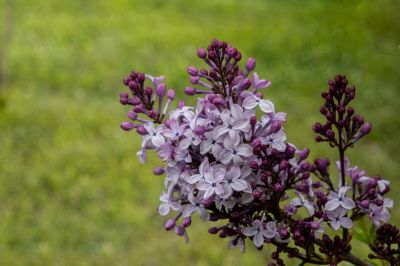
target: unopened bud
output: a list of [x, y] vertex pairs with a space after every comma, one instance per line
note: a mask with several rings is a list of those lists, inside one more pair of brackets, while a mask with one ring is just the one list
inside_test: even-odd
[[165, 95], [166, 91], [166, 85], [163, 83], [159, 84], [158, 84], [156, 88], [156, 93], [159, 97], [163, 97]]
[[198, 84], [200, 79], [199, 78], [198, 76], [195, 77], [193, 76], [190, 77], [190, 81], [193, 85], [197, 85]]
[[249, 72], [254, 70], [256, 65], [256, 60], [252, 57], [250, 57], [247, 61], [245, 67], [248, 72], [249, 70]]
[[129, 110], [127, 115], [129, 119], [130, 118], [132, 120], [136, 120], [137, 116], [137, 113], [131, 110], [130, 112]]
[[197, 50], [197, 54], [199, 58], [204, 59], [206, 56], [206, 50], [204, 48], [200, 48]]
[[175, 99], [175, 90], [171, 89], [170, 89], [167, 94], [168, 99], [173, 100]]
[[169, 221], [168, 219], [164, 225], [165, 230], [169, 231], [173, 229], [175, 227], [176, 223], [174, 219], [169, 219]]
[[185, 228], [190, 226], [191, 224], [191, 220], [192, 222], [190, 215], [189, 217], [185, 217], [183, 220], [183, 224], [182, 222], [183, 227], [185, 227]]
[[184, 91], [186, 94], [191, 96], [196, 94], [196, 89], [192, 87], [186, 87], [184, 90]]
[[197, 68], [196, 68], [192, 66], [191, 66], [187, 68], [187, 71], [190, 76], [196, 76], [198, 75], [198, 71]]
[[249, 89], [252, 84], [252, 82], [248, 79], [244, 79], [241, 83], [240, 87], [241, 91], [243, 91]]
[[124, 131], [129, 131], [133, 129], [134, 128], [134, 124], [131, 122], [122, 122], [120, 125], [121, 129], [126, 130]]
[[196, 127], [195, 125], [194, 131], [196, 135], [201, 136], [205, 133], [205, 129], [204, 126], [198, 125]]
[[138, 134], [143, 135], [147, 135], [148, 133], [146, 129], [142, 126], [138, 126], [137, 129], [136, 128]]
[[360, 131], [362, 133], [360, 134], [366, 135], [370, 133], [372, 128], [372, 124], [370, 122], [366, 122], [362, 127]]
[[161, 175], [165, 172], [164, 168], [160, 167], [155, 167], [153, 170], [153, 174], [156, 175]]

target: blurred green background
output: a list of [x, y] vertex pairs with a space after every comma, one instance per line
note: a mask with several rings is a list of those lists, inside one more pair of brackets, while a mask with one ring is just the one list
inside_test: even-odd
[[[259, 252], [250, 247], [244, 256], [237, 250], [226, 250], [227, 240], [207, 234], [208, 224], [195, 220], [189, 231], [192, 243], [185, 245], [183, 239], [162, 230], [165, 219], [157, 215], [158, 198], [164, 178], [152, 176], [152, 167], [158, 164], [154, 155], [148, 165], [140, 165], [136, 156], [141, 141], [134, 134], [121, 131], [118, 124], [125, 120], [127, 109], [118, 103], [118, 93], [124, 89], [120, 80], [133, 69], [167, 77], [169, 86], [176, 88], [181, 96], [188, 79], [185, 69], [188, 65], [203, 66], [196, 56], [196, 48], [206, 46], [213, 37], [225, 40], [241, 50], [245, 58], [253, 55], [257, 60], [257, 71], [262, 77], [270, 79], [273, 83], [266, 93], [275, 103], [277, 110], [288, 112], [287, 135], [299, 148], [308, 147], [312, 149], [311, 157], [328, 156], [335, 161], [337, 155], [325, 145], [314, 145], [311, 125], [319, 119], [320, 92], [327, 87], [326, 81], [337, 73], [344, 73], [358, 89], [355, 108], [374, 125], [373, 133], [349, 153], [351, 163], [360, 165], [372, 175], [380, 173], [392, 182], [391, 197], [400, 202], [400, 137], [400, 70], [400, 1], [263, 1], [207, 0], [201, 1], [63, 0], [0, 0], [2, 67], [0, 122], [0, 265], [264, 265], [269, 256], [267, 251]], [[391, 222], [400, 224], [400, 211], [395, 205]], [[356, 245], [356, 252], [365, 257], [367, 252], [363, 245]]]

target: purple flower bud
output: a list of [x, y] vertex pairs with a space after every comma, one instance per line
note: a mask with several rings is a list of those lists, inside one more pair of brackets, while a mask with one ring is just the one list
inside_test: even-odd
[[137, 105], [141, 104], [141, 101], [139, 97], [135, 96], [135, 98], [134, 96], [132, 100], [131, 98], [131, 104], [133, 105]]
[[219, 106], [224, 106], [225, 104], [225, 102], [222, 98], [218, 97], [213, 100], [213, 104], [218, 107]]
[[164, 168], [160, 167], [155, 167], [153, 170], [153, 174], [156, 175], [161, 175], [165, 172]]
[[191, 224], [191, 220], [192, 222], [190, 215], [189, 217], [185, 217], [183, 220], [182, 226], [185, 227], [185, 228], [190, 226]]
[[260, 191], [254, 191], [253, 193], [253, 197], [256, 199], [260, 199], [262, 197], [263, 193]]
[[120, 125], [121, 129], [126, 130], [124, 131], [129, 131], [133, 129], [136, 126], [131, 122], [122, 122]]
[[321, 132], [323, 128], [321, 124], [317, 122], [317, 123], [314, 124], [312, 128], [315, 133], [319, 133]]
[[249, 79], [245, 79], [241, 82], [240, 89], [241, 90], [243, 91], [249, 89], [252, 84], [252, 83]]
[[168, 219], [164, 225], [165, 230], [169, 231], [173, 229], [175, 227], [176, 223], [174, 219], [169, 219], [169, 221]]
[[142, 83], [145, 81], [145, 74], [143, 73], [139, 73], [137, 77], [138, 77], [138, 81]]
[[165, 95], [166, 91], [166, 85], [163, 83], [159, 84], [158, 84], [156, 88], [156, 93], [159, 97], [163, 97]]
[[335, 133], [331, 130], [330, 129], [326, 131], [326, 135], [329, 139], [333, 140], [331, 139], [334, 139]]
[[227, 50], [227, 53], [230, 58], [231, 58], [235, 57], [237, 53], [237, 49], [233, 47], [229, 47]]
[[184, 100], [179, 100], [178, 105], [177, 104], [178, 108], [182, 108], [186, 105], [185, 104]]
[[129, 118], [134, 121], [134, 119], [135, 121], [137, 117], [137, 113], [131, 110], [130, 112], [129, 110], [127, 115], [128, 117]]
[[281, 184], [280, 183], [276, 183], [274, 186], [274, 190], [279, 193], [283, 191], [283, 188]]
[[138, 89], [138, 86], [136, 82], [132, 81], [131, 80], [128, 84], [129, 87], [132, 92], [137, 93]]
[[258, 170], [259, 168], [257, 161], [250, 161], [252, 162], [248, 162], [250, 163], [248, 164], [251, 169]]
[[142, 126], [138, 126], [137, 129], [136, 128], [138, 134], [141, 135], [147, 135], [148, 133], [146, 129]]
[[176, 226], [175, 229], [175, 233], [180, 236], [184, 236], [185, 234], [185, 230], [184, 228], [180, 226]]
[[150, 87], [146, 87], [145, 91], [145, 95], [149, 98], [151, 97], [153, 93], [153, 89]]
[[288, 157], [293, 158], [293, 157], [296, 152], [296, 148], [290, 145], [287, 145], [286, 148], [285, 152]]
[[205, 133], [205, 129], [204, 126], [198, 125], [196, 127], [195, 125], [194, 131], [196, 135], [201, 136]]
[[203, 59], [205, 58], [207, 54], [206, 55], [206, 50], [204, 48], [200, 48], [197, 50], [197, 54], [199, 58]]
[[270, 129], [271, 133], [274, 133], [278, 132], [281, 128], [281, 123], [278, 121], [273, 121], [271, 124]]
[[120, 103], [123, 105], [125, 105], [129, 103], [129, 98], [120, 97]]
[[192, 66], [191, 66], [187, 68], [187, 71], [190, 76], [196, 76], [198, 75], [198, 71], [197, 68], [196, 68]]
[[370, 204], [369, 200], [363, 200], [359, 203], [360, 205], [360, 206], [364, 208], [368, 208], [369, 204]]
[[120, 94], [120, 98], [128, 98], [129, 97], [128, 93], [124, 92], [121, 92]]
[[212, 196], [206, 199], [202, 200], [202, 204], [206, 207], [210, 206], [214, 201], [215, 197], [215, 196], [216, 195]]
[[148, 116], [153, 119], [156, 119], [158, 115], [158, 113], [154, 110], [152, 110], [148, 112]]
[[372, 128], [372, 124], [370, 122], [366, 122], [368, 123], [365, 123], [362, 127], [360, 131], [362, 135], [365, 135], [369, 134]]
[[186, 87], [184, 90], [184, 91], [186, 94], [191, 96], [196, 94], [196, 89], [192, 87]]
[[208, 232], [211, 234], [217, 234], [219, 230], [217, 227], [212, 227], [208, 229]]
[[173, 100], [175, 99], [175, 90], [171, 89], [170, 89], [167, 94], [168, 99]]
[[139, 113], [143, 113], [145, 111], [145, 107], [144, 109], [143, 105], [139, 104], [140, 105], [135, 106], [133, 110], [134, 112]]
[[289, 237], [289, 233], [287, 229], [288, 228], [282, 227], [280, 228], [279, 228], [278, 232], [280, 236], [281, 240], [282, 238], [283, 240], [288, 238]]
[[301, 151], [299, 155], [300, 159], [300, 160], [304, 160], [305, 159], [309, 156], [310, 152], [311, 151], [307, 148], [305, 148], [305, 149]]
[[256, 66], [256, 60], [252, 57], [250, 57], [247, 61], [245, 67], [248, 72], [249, 70], [249, 72], [254, 70]]
[[197, 77], [190, 77], [190, 81], [193, 85], [197, 85], [198, 84], [200, 79], [199, 79], [198, 75]]
[[257, 117], [255, 116], [251, 116], [250, 119], [250, 124], [253, 126], [255, 126], [257, 122]]

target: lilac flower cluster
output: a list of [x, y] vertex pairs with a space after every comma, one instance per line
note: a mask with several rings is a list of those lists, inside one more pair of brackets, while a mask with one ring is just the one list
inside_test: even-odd
[[[329, 264], [334, 265], [344, 260], [355, 262], [350, 255], [350, 236], [348, 231], [356, 220], [368, 217], [377, 227], [388, 221], [393, 202], [384, 196], [389, 190], [389, 182], [377, 176], [370, 177], [356, 166], [350, 167], [344, 151], [370, 132], [371, 126], [348, 105], [355, 98], [355, 87], [349, 87], [345, 77], [339, 75], [329, 82], [329, 90], [322, 94], [325, 102], [320, 110], [327, 120], [324, 124], [316, 123], [313, 127], [318, 142], [326, 141], [333, 147], [338, 147], [340, 158], [336, 165], [339, 171], [338, 186], [329, 171], [329, 159], [316, 159], [313, 164], [306, 160], [309, 154], [309, 149], [300, 150], [294, 145], [287, 142], [283, 125], [286, 120], [286, 113], [276, 111], [272, 101], [264, 97], [264, 89], [271, 85], [270, 81], [260, 78], [255, 71], [256, 62], [254, 58], [248, 59], [243, 70], [239, 66], [242, 56], [238, 50], [225, 42], [213, 40], [207, 49], [200, 48], [197, 52], [198, 57], [204, 61], [209, 69], [199, 69], [192, 66], [187, 68], [191, 84], [183, 90], [188, 96], [201, 95], [194, 107], [185, 105], [184, 101], [179, 101], [176, 108], [167, 113], [171, 103], [175, 97], [175, 91], [167, 88], [164, 77], [155, 77], [133, 71], [123, 81], [132, 94], [120, 93], [120, 103], [133, 106], [127, 116], [131, 121], [121, 123], [121, 128], [127, 131], [134, 129], [142, 136], [141, 150], [137, 153], [142, 163], [146, 162], [146, 150], [153, 150], [164, 163], [164, 167], [156, 167], [153, 174], [160, 175], [165, 174], [164, 190], [160, 197], [159, 214], [165, 216], [174, 210], [174, 214], [165, 224], [165, 230], [173, 230], [188, 241], [187, 229], [191, 224], [193, 214], [197, 213], [205, 221], [226, 220], [226, 225], [210, 228], [209, 233], [218, 235], [222, 238], [229, 238], [229, 248], [238, 247], [244, 252], [247, 238], [260, 250], [266, 243], [276, 247], [276, 251], [272, 253], [273, 264], [286, 265], [280, 254], [285, 253], [290, 257], [300, 259], [304, 263]], [[327, 228], [343, 231], [343, 236], [330, 237]]]

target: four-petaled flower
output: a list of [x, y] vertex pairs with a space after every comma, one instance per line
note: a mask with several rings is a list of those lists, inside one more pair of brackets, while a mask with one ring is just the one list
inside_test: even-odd
[[343, 186], [339, 188], [338, 192], [332, 191], [331, 191], [329, 196], [329, 200], [325, 205], [325, 210], [330, 211], [332, 211], [341, 206], [342, 207], [347, 210], [350, 210], [356, 207], [355, 202], [351, 199], [346, 197], [346, 193], [351, 188], [347, 186]]
[[251, 237], [253, 237], [253, 241], [256, 247], [260, 247], [263, 245], [264, 241], [265, 238], [269, 239], [273, 237], [275, 236], [271, 236], [271, 232], [266, 230], [262, 221], [258, 220], [254, 220], [251, 225], [253, 226], [249, 227], [246, 227], [242, 229], [242, 233], [246, 236]]
[[273, 103], [270, 100], [262, 99], [258, 97], [254, 94], [246, 91], [246, 92], [243, 93], [246, 98], [243, 101], [243, 105], [242, 103], [243, 108], [248, 109], [253, 109], [257, 106], [259, 106], [262, 111], [266, 113], [273, 113], [275, 112], [275, 108]]
[[341, 226], [342, 227], [349, 229], [352, 228], [353, 224], [351, 219], [347, 217], [346, 218], [347, 210], [345, 209], [340, 207], [338, 208], [337, 208], [333, 211], [327, 211], [327, 216], [330, 221], [331, 226], [334, 230], [338, 230]]
[[292, 199], [290, 204], [291, 204], [297, 207], [304, 206], [308, 211], [310, 215], [310, 216], [314, 215], [314, 207], [313, 203], [306, 199], [301, 193], [297, 193], [298, 195], [298, 197], [295, 197]]

